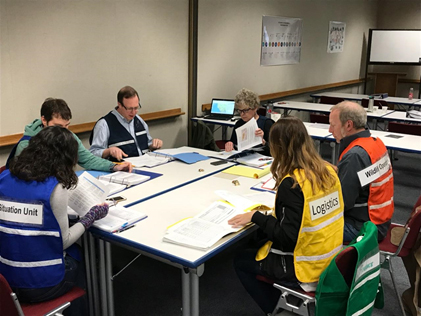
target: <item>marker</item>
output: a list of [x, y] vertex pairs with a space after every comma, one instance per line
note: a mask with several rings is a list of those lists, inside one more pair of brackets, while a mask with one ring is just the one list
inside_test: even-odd
[[260, 158], [257, 160], [262, 161], [266, 161], [274, 159], [272, 158]]
[[121, 228], [117, 230], [112, 232], [113, 233], [120, 233], [129, 229], [133, 228], [136, 225], [133, 225], [127, 226], [127, 222], [126, 224], [124, 224]]

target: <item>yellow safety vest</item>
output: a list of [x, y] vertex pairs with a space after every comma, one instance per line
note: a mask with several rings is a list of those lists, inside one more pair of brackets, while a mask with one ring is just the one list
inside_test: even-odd
[[[334, 175], [337, 181], [334, 187], [325, 192], [317, 188], [314, 195], [310, 182], [305, 177], [304, 170], [300, 169], [294, 170], [294, 174], [300, 186], [304, 196], [304, 207], [302, 220], [297, 242], [293, 252], [294, 260], [295, 273], [298, 280], [303, 283], [317, 282], [321, 274], [328, 265], [334, 256], [342, 249], [344, 220], [343, 215], [344, 206], [340, 182], [335, 171], [328, 165], [329, 172]], [[271, 250], [272, 242], [270, 241], [263, 245], [259, 250], [256, 256], [257, 261], [263, 260]], [[278, 253], [279, 251], [272, 249], [272, 252]], [[281, 181], [290, 176], [286, 175]]]

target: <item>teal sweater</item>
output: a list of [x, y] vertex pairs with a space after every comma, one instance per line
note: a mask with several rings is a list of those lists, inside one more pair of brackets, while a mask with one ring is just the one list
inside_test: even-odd
[[[111, 171], [114, 165], [111, 161], [95, 156], [84, 147], [80, 139], [74, 134], [73, 134], [75, 138], [78, 143], [78, 164], [83, 168], [88, 170]], [[39, 133], [43, 127], [41, 119], [36, 119], [30, 124], [25, 127], [24, 135], [32, 137]], [[24, 148], [28, 146], [29, 140], [23, 140], [19, 142], [16, 151], [16, 156], [20, 154]]]

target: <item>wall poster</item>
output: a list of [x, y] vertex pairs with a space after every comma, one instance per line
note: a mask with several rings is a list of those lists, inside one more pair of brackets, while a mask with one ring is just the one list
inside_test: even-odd
[[329, 24], [328, 44], [327, 51], [329, 53], [338, 53], [343, 51], [344, 44], [345, 38], [345, 33], [346, 23], [333, 21], [330, 21]]
[[301, 46], [302, 24], [302, 19], [298, 18], [293, 18], [269, 16], [262, 16], [262, 34], [261, 53], [260, 66], [291, 64], [297, 64], [300, 62]]

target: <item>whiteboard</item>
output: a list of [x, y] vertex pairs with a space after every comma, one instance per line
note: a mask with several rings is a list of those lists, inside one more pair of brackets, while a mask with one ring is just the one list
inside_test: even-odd
[[421, 30], [378, 30], [372, 29], [370, 32], [370, 37], [369, 48], [370, 46], [369, 59], [369, 63], [388, 63], [421, 64]]

